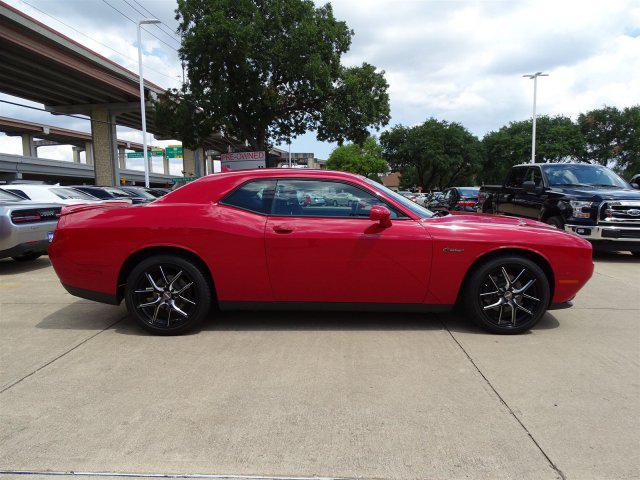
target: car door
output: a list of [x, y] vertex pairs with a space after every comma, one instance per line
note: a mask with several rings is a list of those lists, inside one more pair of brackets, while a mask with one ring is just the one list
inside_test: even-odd
[[543, 186], [543, 182], [540, 167], [536, 166], [531, 166], [526, 168], [523, 182], [530, 181], [534, 183], [537, 191], [532, 192], [528, 192], [521, 188], [514, 194], [514, 202], [516, 209], [517, 215], [538, 220], [542, 208], [543, 198], [539, 189]]
[[[347, 182], [306, 179], [282, 179], [278, 181], [273, 207], [265, 228], [266, 252], [269, 274], [275, 300], [285, 302], [400, 303], [423, 303], [427, 289], [432, 245], [426, 229], [419, 223], [385, 202], [369, 190]], [[358, 199], [347, 206], [335, 206], [306, 204], [297, 199], [308, 194], [321, 194], [326, 187], [351, 194]], [[369, 208], [383, 203], [392, 211], [392, 226], [385, 228], [369, 219]]]
[[509, 172], [505, 181], [505, 183], [499, 194], [497, 211], [500, 213], [510, 215], [519, 215], [518, 210], [515, 203], [516, 199], [516, 195], [521, 189], [526, 171], [526, 167], [513, 167]]

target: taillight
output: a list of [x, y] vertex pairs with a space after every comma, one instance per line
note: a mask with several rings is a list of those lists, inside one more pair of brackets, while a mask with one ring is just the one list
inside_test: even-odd
[[13, 223], [21, 223], [39, 221], [41, 220], [41, 215], [37, 212], [12, 212], [11, 217]]
[[476, 202], [477, 201], [471, 200], [462, 200], [457, 202], [457, 205], [463, 207], [471, 207], [475, 206]]

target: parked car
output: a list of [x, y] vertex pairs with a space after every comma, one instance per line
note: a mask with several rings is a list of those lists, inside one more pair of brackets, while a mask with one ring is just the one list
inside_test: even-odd
[[172, 189], [155, 187], [156, 188], [152, 188], [146, 189], [149, 193], [157, 198], [158, 198], [165, 195], [171, 191], [171, 190]]
[[[221, 309], [326, 309], [442, 311], [462, 302], [477, 323], [492, 333], [521, 333], [536, 324], [547, 309], [570, 301], [593, 274], [590, 242], [535, 221], [496, 216], [456, 215], [439, 216], [374, 181], [350, 173], [318, 170], [260, 169], [224, 173], [202, 177], [149, 204], [135, 207], [114, 203], [64, 208], [49, 250], [50, 259], [64, 287], [73, 295], [117, 305], [124, 299], [130, 313], [142, 327], [156, 334], [178, 334], [194, 327], [204, 319], [214, 302]], [[360, 198], [352, 207], [301, 205], [296, 197], [331, 186]]]
[[323, 193], [323, 196], [327, 205], [340, 206], [349, 206], [356, 202], [360, 201], [358, 197], [348, 192], [339, 192], [337, 193], [329, 192], [327, 193]]
[[62, 207], [57, 204], [34, 202], [0, 189], [0, 259], [12, 257], [15, 261], [27, 261], [34, 260], [47, 252], [49, 241], [54, 231]]
[[512, 167], [502, 186], [482, 186], [477, 210], [486, 213], [497, 213], [539, 220], [577, 235], [593, 243], [594, 248], [612, 251], [629, 251], [640, 257], [640, 193], [611, 170], [602, 166], [583, 163], [550, 163], [546, 164], [525, 164]]
[[71, 187], [56, 185], [34, 184], [10, 184], [6, 185], [0, 185], [1, 189], [17, 195], [25, 199], [40, 202], [68, 205], [91, 203], [95, 203], [100, 202], [100, 199]]
[[636, 174], [631, 178], [630, 183], [631, 187], [635, 189], [640, 189], [640, 174]]
[[125, 201], [136, 204], [141, 203], [146, 203], [146, 202], [136, 197], [135, 197], [121, 189], [116, 187], [104, 186], [81, 185], [72, 187], [97, 198], [104, 201]]
[[128, 185], [119, 187], [119, 188], [135, 199], [139, 199], [133, 203], [148, 203], [157, 200], [155, 196], [148, 192], [146, 188], [141, 186], [135, 186]]
[[479, 187], [452, 187], [445, 190], [436, 202], [431, 206], [437, 211], [458, 211], [475, 212], [478, 197]]

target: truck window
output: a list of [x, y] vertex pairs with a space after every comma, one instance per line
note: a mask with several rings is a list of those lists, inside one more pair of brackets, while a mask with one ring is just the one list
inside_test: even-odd
[[505, 185], [507, 187], [517, 188], [521, 188], [523, 183], [525, 179], [525, 175], [527, 170], [526, 168], [519, 167], [517, 168], [512, 168], [509, 173], [506, 180]]
[[542, 181], [542, 177], [541, 173], [540, 168], [536, 167], [529, 167], [527, 170], [524, 181], [533, 181], [536, 187], [540, 187], [543, 185]]

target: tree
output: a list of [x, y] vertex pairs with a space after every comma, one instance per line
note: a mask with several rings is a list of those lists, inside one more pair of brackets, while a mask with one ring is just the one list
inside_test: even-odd
[[[485, 154], [481, 173], [479, 178], [482, 182], [489, 183], [501, 182], [508, 169], [513, 165], [530, 161], [531, 155], [531, 145], [532, 123], [531, 119], [523, 121], [512, 122], [496, 131], [488, 133], [482, 141]], [[579, 128], [570, 118], [562, 116], [551, 117], [542, 116], [537, 118], [536, 153], [536, 162], [578, 161], [582, 158], [585, 146], [584, 138]]]
[[629, 177], [640, 170], [640, 106], [627, 107], [621, 111], [615, 107], [606, 107], [595, 109], [579, 115], [577, 121], [581, 132], [585, 139], [586, 144], [584, 160], [610, 167], [625, 176]]
[[380, 139], [384, 154], [391, 167], [400, 170], [403, 174], [403, 183], [405, 186], [408, 178], [413, 178], [416, 184], [422, 188], [444, 188], [470, 181], [480, 165], [482, 156], [480, 141], [461, 125], [431, 118], [422, 124], [414, 127], [407, 127], [400, 125], [382, 133]]
[[360, 67], [345, 68], [340, 64], [341, 56], [349, 49], [353, 33], [344, 22], [336, 19], [330, 4], [318, 7], [310, 0], [179, 0], [176, 15], [182, 40], [180, 56], [186, 65], [187, 81], [180, 90], [173, 90], [159, 100], [156, 116], [158, 123], [178, 137], [194, 140], [214, 128], [249, 145], [253, 150], [266, 150], [270, 143], [281, 143], [308, 131], [321, 129], [322, 139], [340, 141], [348, 140], [361, 141], [367, 137], [362, 133], [370, 127], [376, 128], [387, 123], [389, 116], [387, 85], [383, 75], [367, 64]]
[[339, 146], [331, 152], [326, 165], [328, 169], [344, 171], [358, 174], [375, 179], [377, 179], [377, 174], [381, 174], [387, 172], [388, 168], [387, 163], [382, 157], [382, 149], [374, 137], [369, 137], [360, 145], [353, 143]]

